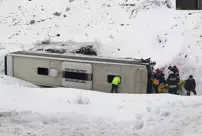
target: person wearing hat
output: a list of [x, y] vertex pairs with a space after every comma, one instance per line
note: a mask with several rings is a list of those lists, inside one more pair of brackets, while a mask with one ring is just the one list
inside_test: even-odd
[[187, 95], [190, 96], [190, 93], [193, 92], [194, 94], [195, 96], [196, 94], [196, 89], [195, 91], [196, 85], [195, 78], [194, 80], [192, 75], [189, 75], [189, 77], [185, 82], [185, 88], [187, 92]]
[[178, 76], [175, 75], [173, 71], [169, 71], [169, 75], [167, 79], [168, 89], [168, 93], [173, 94], [177, 94], [178, 86], [178, 84], [180, 80], [178, 77]]
[[169, 65], [168, 70], [173, 71], [173, 67], [171, 65], [170, 67]]
[[170, 66], [168, 68], [169, 71], [173, 71], [175, 75], [179, 76], [179, 71], [177, 67], [178, 66], [172, 66], [174, 67]]
[[160, 69], [156, 69], [155, 74], [154, 74], [152, 79], [154, 88], [156, 93], [158, 93], [158, 89], [159, 85], [161, 85], [163, 82], [165, 85], [165, 78], [163, 73]]
[[172, 71], [173, 69], [174, 74], [178, 76], [179, 78], [179, 71], [177, 67], [178, 66], [173, 66]]

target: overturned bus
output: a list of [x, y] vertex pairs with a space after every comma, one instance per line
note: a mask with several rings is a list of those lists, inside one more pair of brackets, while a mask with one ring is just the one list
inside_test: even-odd
[[49, 53], [44, 53], [25, 51], [19, 51], [10, 53], [5, 56], [5, 75], [11, 76], [30, 82], [37, 85], [51, 87], [62, 87], [84, 89], [105, 92], [111, 92], [111, 84], [112, 80], [115, 75], [119, 75], [121, 78], [121, 83], [118, 89], [118, 93], [136, 93], [145, 94], [150, 88], [150, 77], [152, 73], [153, 66], [155, 65], [155, 61], [153, 64], [149, 59], [145, 60], [141, 59], [129, 59], [109, 58], [85, 56], [59, 54]]

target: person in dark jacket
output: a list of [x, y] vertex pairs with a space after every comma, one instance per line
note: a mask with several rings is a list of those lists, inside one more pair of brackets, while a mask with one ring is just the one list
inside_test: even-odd
[[195, 96], [196, 94], [196, 89], [195, 91], [196, 85], [195, 78], [194, 80], [192, 75], [188, 76], [190, 77], [185, 81], [185, 88], [187, 92], [187, 95], [190, 96], [190, 93], [193, 92], [194, 94]]
[[170, 66], [169, 65], [168, 70], [171, 71], [180, 79], [178, 67], [177, 69], [177, 66], [172, 66], [174, 67]]
[[175, 75], [179, 76], [179, 71], [177, 67], [175, 66], [173, 66], [172, 71], [173, 71]]
[[164, 73], [159, 69], [156, 69], [156, 73], [153, 75], [153, 79], [154, 78], [158, 79], [160, 84], [163, 83], [165, 83], [165, 79], [164, 75], [165, 77]]
[[154, 80], [155, 79], [159, 81], [159, 83], [158, 84], [154, 84], [154, 88], [156, 93], [158, 93], [158, 86], [163, 83], [165, 84], [166, 80], [165, 82], [165, 78], [163, 73], [160, 69], [156, 69], [155, 75], [154, 73], [152, 80], [153, 79]]
[[177, 94], [178, 86], [178, 84], [180, 80], [178, 77], [179, 76], [176, 76], [172, 70], [171, 72], [170, 70], [169, 75], [167, 79], [168, 89], [168, 93], [173, 94]]
[[177, 67], [178, 66], [172, 66], [174, 67], [170, 66], [168, 68], [169, 71], [173, 71], [175, 73], [173, 74], [179, 75], [179, 71]]
[[173, 67], [171, 65], [170, 67], [169, 65], [168, 70], [173, 71]]

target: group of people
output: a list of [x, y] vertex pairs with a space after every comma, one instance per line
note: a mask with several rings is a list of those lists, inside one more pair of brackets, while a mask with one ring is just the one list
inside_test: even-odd
[[[163, 84], [164, 85], [166, 85], [168, 89], [168, 93], [173, 94], [179, 94], [178, 90], [179, 90], [180, 77], [178, 68], [175, 66], [169, 66], [168, 69], [169, 70], [167, 79], [165, 79], [165, 76], [162, 70], [158, 69], [156, 69], [155, 73], [153, 75], [151, 81], [152, 79], [153, 87], [156, 93], [160, 93], [158, 91], [158, 87]], [[189, 75], [189, 77], [184, 83], [184, 88], [186, 91], [188, 96], [189, 95], [190, 97], [190, 93], [193, 92], [195, 96], [196, 94], [196, 89], [195, 91], [196, 85], [196, 84], [195, 80], [192, 75]]]
[[[167, 87], [168, 93], [173, 94], [179, 95], [179, 91], [181, 86], [180, 85], [180, 77], [178, 68], [175, 66], [169, 66], [168, 69], [169, 70], [167, 80], [165, 77], [165, 73], [164, 75], [163, 70], [157, 69], [155, 70], [154, 74], [153, 74], [151, 79], [152, 83], [152, 86], [150, 90], [154, 89], [154, 93], [159, 93], [158, 89], [159, 87], [159, 86], [163, 85]], [[189, 75], [189, 78], [184, 82], [183, 87], [186, 91], [188, 96], [190, 96], [191, 92], [193, 92], [195, 96], [197, 94], [195, 88], [196, 90], [196, 84], [195, 80], [192, 75]], [[118, 93], [118, 89], [120, 82], [121, 84], [121, 80], [120, 76], [116, 75], [112, 80], [112, 85], [111, 92], [112, 94], [115, 90], [115, 93]], [[151, 90], [150, 94], [152, 92]]]

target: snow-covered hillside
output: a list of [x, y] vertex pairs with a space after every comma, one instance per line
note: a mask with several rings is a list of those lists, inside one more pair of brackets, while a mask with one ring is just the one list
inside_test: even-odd
[[[150, 57], [157, 62], [157, 67], [162, 67], [171, 64], [180, 66], [181, 78], [185, 78], [192, 73], [197, 80], [199, 91], [201, 87], [198, 85], [201, 81], [201, 63], [202, 65], [201, 54], [202, 34], [200, 30], [202, 29], [202, 18], [201, 11], [175, 11], [175, 0], [170, 1], [168, 0], [108, 0], [104, 1], [98, 0], [68, 0], [70, 1], [62, 0], [14, 0], [2, 0], [0, 4], [0, 26], [1, 34], [0, 39], [1, 45], [1, 52], [25, 49], [36, 47], [32, 44], [43, 42], [42, 41], [50, 39], [53, 42], [65, 42], [69, 41], [80, 42], [88, 42], [95, 43], [95, 45], [99, 50], [101, 56], [111, 56], [143, 58]], [[65, 47], [71, 49], [72, 45]]]
[[[192, 73], [197, 80], [197, 93], [202, 95], [202, 82], [200, 77], [202, 77], [202, 56], [201, 51], [202, 47], [202, 16], [201, 11], [175, 11], [175, 0], [157, 0], [83, 0], [5, 0], [0, 0], [0, 74], [4, 71], [3, 67], [5, 54], [12, 51], [33, 49], [34, 50], [46, 48], [64, 48], [71, 51], [84, 44], [94, 44], [100, 56], [108, 56], [144, 58], [150, 57], [157, 62], [157, 67], [163, 67], [169, 64], [177, 65], [180, 69], [182, 79]], [[67, 88], [39, 88], [29, 83], [2, 75], [0, 77], [0, 136], [98, 136], [202, 136], [202, 103], [201, 96], [175, 96], [167, 94], [153, 94], [149, 95], [127, 94], [112, 94], [90, 91]], [[39, 44], [50, 39], [51, 45], [43, 44]]]

